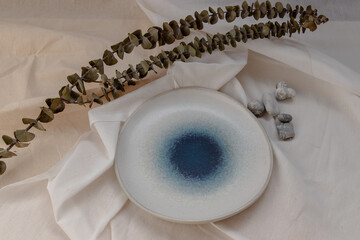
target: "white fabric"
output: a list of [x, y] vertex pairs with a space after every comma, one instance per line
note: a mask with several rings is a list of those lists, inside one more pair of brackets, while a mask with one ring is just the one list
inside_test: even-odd
[[[360, 116], [358, 112], [360, 108], [360, 74], [314, 48], [308, 40], [303, 43], [295, 38], [266, 41], [251, 41], [235, 49], [229, 48], [224, 52], [215, 52], [187, 63], [177, 62], [169, 69], [166, 75], [114, 101], [89, 111], [90, 131], [84, 134], [75, 146], [52, 168], [44, 173], [0, 188], [0, 230], [2, 238], [9, 239], [186, 239], [357, 239], [360, 234], [360, 194], [358, 190], [360, 163], [359, 159], [360, 135]], [[118, 133], [127, 117], [142, 103], [154, 95], [170, 89], [186, 86], [201, 86], [222, 91], [245, 104], [251, 99], [260, 99], [263, 92], [274, 90], [275, 83], [284, 80], [297, 91], [296, 99], [280, 103], [281, 111], [292, 114], [296, 133], [295, 140], [284, 142], [278, 139], [273, 119], [266, 117], [259, 119], [269, 135], [274, 151], [274, 170], [268, 187], [264, 194], [253, 206], [231, 218], [215, 223], [200, 225], [176, 224], [157, 219], [130, 203], [116, 180], [113, 165], [113, 161]], [[174, 18], [180, 18], [197, 9], [205, 9], [210, 4], [201, 2], [194, 6], [189, 1], [180, 4], [176, 1], [139, 1], [140, 6], [155, 24]], [[215, 28], [205, 29], [210, 32], [227, 30], [230, 26], [221, 24]], [[351, 32], [359, 28], [359, 24], [353, 24]], [[323, 26], [318, 29], [320, 35]]]

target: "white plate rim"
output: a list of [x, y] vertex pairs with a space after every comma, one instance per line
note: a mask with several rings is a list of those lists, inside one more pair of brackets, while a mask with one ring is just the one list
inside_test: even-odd
[[118, 146], [116, 150], [114, 157], [114, 162], [115, 173], [118, 181], [122, 189], [131, 202], [146, 212], [161, 219], [166, 220], [171, 222], [187, 224], [202, 224], [219, 221], [233, 216], [243, 211], [249, 207], [260, 198], [261, 195], [263, 194], [267, 187], [271, 177], [273, 168], [273, 151], [271, 143], [267, 134], [265, 130], [256, 117], [244, 106], [239, 102], [230, 96], [219, 91], [202, 87], [180, 87], [182, 88], [171, 89], [160, 93], [156, 95], [151, 97], [138, 106], [134, 112], [127, 118], [118, 135], [117, 144], [122, 132], [125, 128], [127, 124], [137, 112], [141, 110], [145, 104], [155, 98], [169, 93], [175, 91], [179, 91], [187, 89], [192, 89], [209, 92], [209, 93], [221, 95], [223, 97], [227, 98], [232, 101], [236, 101], [240, 107], [244, 109], [257, 124], [261, 130], [266, 140], [268, 147], [270, 158], [270, 165], [268, 174], [267, 178], [259, 192], [251, 199], [245, 204], [241, 207], [232, 213], [221, 216], [216, 218], [200, 220], [186, 220], [173, 218], [154, 212], [137, 202], [126, 189], [118, 172], [118, 167], [119, 161], [116, 161], [118, 154]]

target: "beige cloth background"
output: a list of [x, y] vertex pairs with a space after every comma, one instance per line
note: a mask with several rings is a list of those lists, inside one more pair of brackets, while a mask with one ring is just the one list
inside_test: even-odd
[[[38, 132], [37, 137], [28, 148], [17, 151], [19, 156], [7, 161], [8, 170], [0, 179], [0, 232], [3, 239], [235, 239], [356, 239], [359, 235], [360, 193], [358, 189], [360, 164], [358, 160], [360, 136], [358, 110], [360, 105], [359, 58], [360, 26], [352, 12], [357, 3], [352, 1], [344, 11], [336, 12], [331, 4], [323, 8], [313, 2], [323, 12], [332, 14], [335, 19], [352, 21], [334, 21], [321, 26], [317, 32], [288, 40], [256, 41], [245, 44], [237, 49], [208, 56], [199, 63], [176, 63], [164, 77], [116, 101], [90, 111], [91, 132], [86, 109], [76, 106], [69, 107], [47, 126], [47, 132]], [[297, 136], [292, 142], [279, 142], [272, 119], [260, 119], [273, 144], [275, 156], [274, 172], [268, 188], [260, 200], [247, 210], [227, 220], [212, 224], [190, 226], [161, 221], [136, 208], [128, 201], [116, 182], [112, 166], [113, 144], [117, 136], [114, 132], [138, 104], [155, 94], [164, 90], [187, 85], [201, 85], [226, 92], [244, 104], [249, 99], [260, 98], [262, 92], [271, 91], [278, 80], [285, 80], [299, 92], [294, 101], [281, 104], [281, 110], [293, 114]], [[13, 130], [22, 128], [21, 117], [35, 117], [45, 98], [56, 95], [59, 88], [66, 83], [66, 75], [76, 72], [89, 60], [101, 56], [104, 49], [124, 38], [127, 33], [139, 28], [145, 30], [150, 26], [172, 18], [178, 19], [198, 9], [205, 9], [208, 5], [217, 6], [220, 2], [196, 2], [158, 1], [139, 1], [141, 8], [134, 1], [118, 2], [72, 1], [56, 2], [34, 1], [1, 1], [0, 44], [1, 72], [0, 133], [10, 135]], [[151, 51], [138, 51], [126, 57], [126, 62], [135, 63], [159, 49]], [[230, 26], [220, 23], [217, 27], [204, 29], [209, 32], [226, 31]], [[215, 65], [219, 68], [215, 75], [206, 70]], [[120, 63], [119, 70], [127, 66]], [[350, 15], [346, 20], [344, 12]]]

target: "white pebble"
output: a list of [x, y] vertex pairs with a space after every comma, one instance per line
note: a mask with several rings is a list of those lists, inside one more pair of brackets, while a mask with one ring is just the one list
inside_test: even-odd
[[263, 104], [265, 105], [265, 108], [268, 113], [273, 116], [277, 116], [280, 113], [278, 105], [273, 95], [269, 93], [264, 93], [262, 97]]
[[276, 125], [278, 131], [278, 135], [280, 139], [284, 140], [288, 140], [294, 138], [295, 134], [293, 124], [289, 122], [290, 123], [285, 123], [277, 122]]
[[250, 111], [256, 116], [258, 117], [260, 116], [264, 113], [265, 109], [264, 104], [261, 102], [257, 100], [253, 100], [255, 101], [250, 101], [247, 106]]
[[277, 100], [281, 101], [287, 99], [288, 94], [287, 93], [286, 89], [284, 88], [277, 88], [275, 91], [275, 96]]
[[291, 98], [295, 97], [296, 93], [296, 91], [292, 88], [286, 88], [286, 90], [287, 98]]
[[281, 122], [284, 123], [291, 122], [292, 120], [292, 116], [289, 114], [283, 113], [279, 113], [281, 114], [277, 115], [277, 119]]
[[276, 84], [276, 88], [286, 88], [289, 86], [283, 81], [280, 82]]

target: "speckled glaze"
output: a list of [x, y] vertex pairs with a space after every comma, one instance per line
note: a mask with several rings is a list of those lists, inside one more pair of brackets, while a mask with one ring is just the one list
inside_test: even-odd
[[270, 177], [272, 168], [272, 151], [265, 132], [256, 119], [247, 109], [233, 99], [219, 92], [201, 88], [183, 88], [164, 93], [153, 98], [145, 103], [128, 119], [119, 136], [117, 152], [115, 159], [115, 168], [120, 184], [133, 203], [147, 211], [161, 218], [182, 223], [203, 223], [223, 219], [241, 211], [254, 202], [265, 189]]

